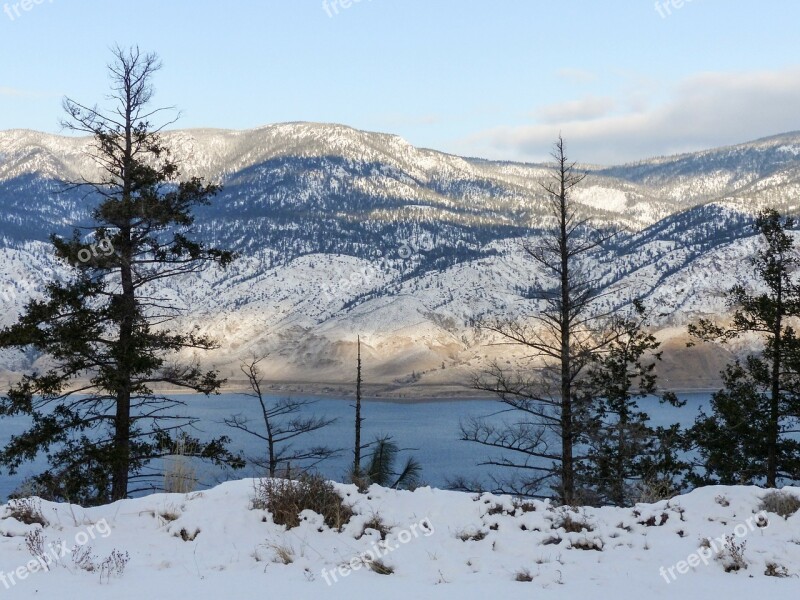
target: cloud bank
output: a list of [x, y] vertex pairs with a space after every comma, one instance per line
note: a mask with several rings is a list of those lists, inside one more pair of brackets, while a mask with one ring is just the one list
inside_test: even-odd
[[529, 125], [495, 128], [479, 132], [465, 141], [465, 146], [473, 148], [472, 154], [515, 160], [545, 160], [554, 139], [560, 132], [568, 142], [572, 156], [582, 162], [610, 164], [743, 142], [766, 136], [800, 129], [800, 66], [785, 70], [742, 73], [705, 73], [692, 76], [672, 87], [662, 102], [633, 103], [623, 94], [616, 98], [588, 96], [565, 103], [540, 107], [533, 114], [534, 123]]

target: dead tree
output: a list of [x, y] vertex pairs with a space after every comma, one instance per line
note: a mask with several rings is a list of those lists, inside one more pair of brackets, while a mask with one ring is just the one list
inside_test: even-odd
[[259, 357], [242, 364], [240, 368], [247, 378], [250, 390], [243, 395], [256, 399], [260, 405], [263, 428], [254, 424], [246, 417], [240, 414], [234, 415], [224, 420], [225, 424], [262, 440], [266, 445], [266, 463], [263, 459], [251, 457], [249, 461], [260, 467], [265, 467], [270, 477], [274, 477], [282, 464], [289, 473], [289, 465], [302, 464], [307, 469], [313, 467], [321, 461], [337, 454], [337, 450], [322, 446], [298, 448], [293, 445], [297, 437], [314, 432], [333, 423], [335, 419], [313, 416], [306, 417], [299, 415], [306, 408], [316, 403], [312, 400], [301, 400], [286, 398], [271, 402], [266, 399], [262, 389], [263, 379], [259, 366], [265, 357]]
[[361, 441], [361, 427], [363, 420], [361, 416], [361, 396], [362, 374], [362, 369], [360, 345], [360, 335], [357, 339], [357, 368], [356, 391], [355, 418], [355, 439], [354, 452], [353, 479], [359, 479], [361, 472], [361, 452], [362, 448]]
[[600, 283], [592, 274], [585, 260], [589, 253], [614, 234], [594, 228], [587, 218], [579, 218], [571, 192], [585, 178], [566, 157], [564, 141], [560, 136], [552, 154], [555, 164], [552, 180], [541, 184], [546, 193], [547, 220], [534, 241], [523, 244], [524, 251], [536, 268], [539, 281], [524, 293], [525, 299], [536, 303], [535, 312], [526, 320], [515, 317], [482, 322], [481, 327], [497, 337], [499, 344], [521, 346], [526, 350], [532, 366], [524, 371], [507, 369], [496, 362], [473, 382], [477, 389], [496, 394], [508, 408], [502, 412], [522, 413], [521, 419], [499, 422], [495, 419], [475, 418], [461, 423], [462, 439], [505, 451], [500, 458], [488, 460], [485, 464], [511, 468], [516, 472], [508, 481], [494, 475], [498, 491], [534, 496], [554, 491], [562, 503], [569, 504], [576, 500], [576, 447], [582, 435], [583, 407], [576, 392], [581, 373], [592, 357], [610, 342], [608, 335], [601, 333], [604, 315], [598, 313], [596, 302], [602, 295]]

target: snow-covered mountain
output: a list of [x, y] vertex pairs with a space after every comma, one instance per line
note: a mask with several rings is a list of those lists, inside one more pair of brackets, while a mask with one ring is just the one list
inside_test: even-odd
[[[271, 380], [322, 385], [350, 382], [356, 333], [366, 342], [366, 371], [376, 393], [446, 394], [462, 386], [490, 358], [510, 358], [508, 349], [487, 345], [485, 335], [472, 327], [478, 317], [497, 314], [525, 315], [536, 309], [523, 294], [538, 278], [520, 244], [536, 234], [544, 216], [542, 183], [549, 175], [547, 165], [485, 161], [416, 148], [397, 136], [359, 131], [340, 125], [289, 123], [245, 131], [187, 130], [165, 134], [186, 175], [197, 175], [225, 185], [221, 194], [198, 214], [198, 230], [205, 239], [238, 251], [241, 257], [230, 269], [172, 283], [171, 294], [187, 313], [180, 326], [197, 326], [219, 337], [223, 348], [204, 359], [235, 377], [241, 358], [270, 352]], [[586, 217], [622, 229], [611, 245], [594, 255], [590, 266], [618, 291], [606, 301], [617, 306], [643, 295], [666, 344], [664, 376], [672, 387], [708, 387], [726, 357], [707, 349], [682, 350], [684, 325], [699, 314], [725, 312], [722, 292], [735, 281], [751, 278], [746, 258], [753, 252], [752, 215], [765, 205], [793, 214], [800, 204], [800, 133], [790, 133], [740, 145], [612, 167], [580, 165], [588, 174], [576, 196]], [[0, 133], [0, 323], [11, 323], [24, 302], [49, 278], [64, 271], [51, 257], [47, 237], [87, 222], [94, 200], [75, 190], [65, 191], [60, 181], [91, 177], [97, 168], [89, 154], [92, 140], [13, 130]], [[37, 357], [6, 353], [0, 357], [0, 376], [29, 367]]]

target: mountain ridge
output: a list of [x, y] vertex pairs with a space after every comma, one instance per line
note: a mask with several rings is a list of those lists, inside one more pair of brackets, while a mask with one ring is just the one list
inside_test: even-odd
[[[535, 308], [521, 293], [540, 279], [520, 248], [523, 241], [538, 236], [545, 214], [541, 181], [550, 174], [547, 164], [484, 161], [418, 148], [396, 135], [359, 131], [349, 126], [295, 122], [244, 130], [191, 129], [165, 132], [165, 139], [188, 175], [202, 176], [225, 185], [212, 205], [198, 210], [197, 231], [204, 240], [235, 249], [243, 257], [226, 272], [213, 272], [169, 284], [167, 292], [188, 313], [176, 325], [195, 325], [225, 341], [223, 348], [204, 359], [230, 377], [238, 374], [237, 362], [251, 355], [270, 353], [273, 381], [349, 383], [354, 335], [363, 334], [375, 384], [383, 391], [407, 394], [420, 390], [461, 388], [487, 361], [520, 359], [514, 353], [498, 354], [474, 324], [482, 317], [505, 314], [526, 318]], [[635, 294], [659, 309], [653, 327], [673, 352], [664, 373], [673, 387], [710, 387], [718, 381], [717, 372], [727, 355], [714, 349], [694, 350], [695, 364], [685, 365], [681, 328], [698, 315], [725, 313], [720, 296], [725, 285], [754, 279], [743, 267], [756, 242], [749, 227], [758, 209], [769, 205], [788, 213], [796, 212], [800, 189], [800, 133], [792, 132], [736, 145], [611, 167], [583, 166], [588, 176], [576, 196], [581, 214], [601, 226], [620, 230], [614, 242], [589, 259], [607, 286], [615, 286], [614, 307], [627, 305]], [[0, 302], [5, 310], [0, 324], [7, 324], [50, 276], [67, 276], [63, 267], [54, 261], [45, 242], [50, 231], [63, 234], [88, 220], [93, 200], [60, 187], [59, 180], [91, 175], [91, 160], [83, 152], [91, 140], [22, 130], [0, 131]], [[37, 365], [38, 357], [0, 354], [0, 379]]]

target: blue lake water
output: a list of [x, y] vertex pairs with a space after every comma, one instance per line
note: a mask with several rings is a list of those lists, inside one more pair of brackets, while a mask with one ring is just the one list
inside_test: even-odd
[[[422, 464], [422, 482], [435, 487], [445, 487], [448, 481], [458, 476], [472, 480], [487, 481], [493, 467], [479, 465], [490, 456], [497, 456], [498, 452], [478, 444], [460, 440], [459, 421], [472, 416], [486, 416], [505, 409], [497, 400], [458, 400], [406, 403], [365, 400], [362, 406], [362, 440], [367, 443], [377, 436], [390, 435], [403, 450], [402, 456], [411, 454]], [[223, 420], [235, 413], [251, 419], [255, 427], [260, 423], [260, 407], [255, 400], [236, 394], [224, 394], [210, 398], [189, 395], [177, 397], [187, 403], [185, 413], [199, 418], [198, 431], [191, 433], [200, 437], [227, 435], [232, 439], [231, 449], [243, 451], [246, 456], [264, 457], [266, 453], [264, 442], [243, 432], [227, 427]], [[345, 400], [302, 396], [316, 402], [305, 408], [303, 413], [335, 418], [335, 422], [325, 428], [297, 439], [296, 447], [323, 445], [342, 449], [339, 455], [320, 463], [317, 468], [326, 477], [340, 481], [344, 479], [352, 458], [354, 410], [352, 400]], [[707, 405], [710, 394], [679, 394], [688, 403], [683, 409], [662, 405], [656, 400], [646, 400], [640, 403], [643, 410], [649, 413], [654, 425], [667, 425], [677, 422], [689, 426], [694, 420], [700, 407]], [[26, 477], [42, 470], [45, 462], [41, 460], [24, 465], [15, 476], [0, 475], [0, 497], [3, 501]], [[230, 473], [217, 469], [200, 469], [200, 487], [207, 487], [228, 479], [263, 475], [262, 471], [249, 467], [243, 470]], [[20, 431], [25, 422], [22, 418], [0, 419], [0, 445], [5, 445], [12, 434]], [[514, 418], [515, 413], [505, 413], [492, 417], [498, 420]]]

